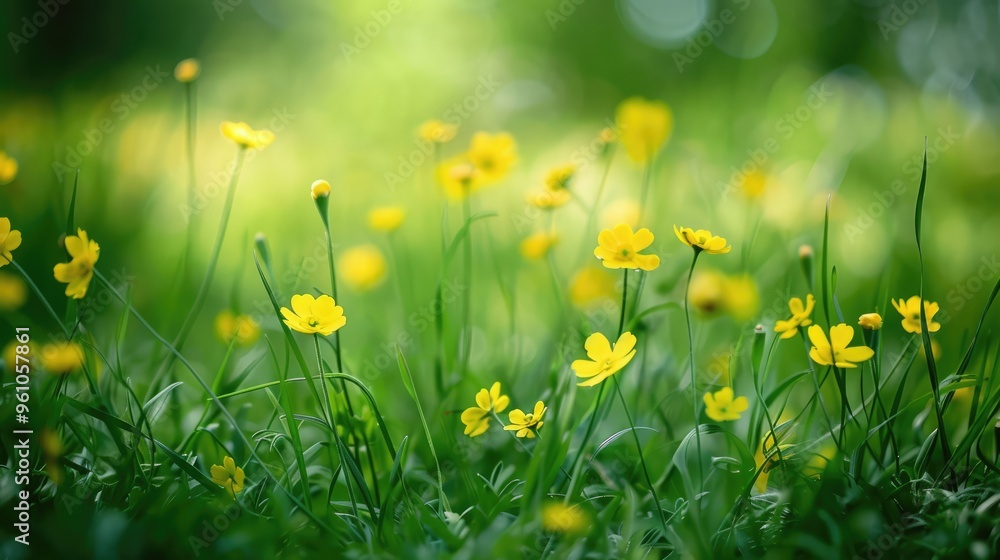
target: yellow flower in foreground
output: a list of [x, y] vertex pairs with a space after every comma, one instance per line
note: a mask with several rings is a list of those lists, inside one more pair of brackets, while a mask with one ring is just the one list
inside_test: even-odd
[[508, 431], [514, 431], [517, 438], [534, 438], [544, 423], [542, 419], [547, 409], [542, 401], [537, 401], [532, 413], [525, 413], [520, 409], [514, 409], [509, 414], [509, 424], [503, 428]]
[[658, 101], [650, 101], [637, 97], [624, 100], [617, 108], [616, 118], [620, 140], [632, 160], [641, 163], [651, 160], [670, 136], [673, 128], [673, 117], [668, 105]]
[[596, 385], [600, 383], [623, 368], [631, 361], [635, 354], [636, 337], [629, 332], [625, 332], [619, 338], [613, 348], [607, 338], [602, 333], [595, 333], [589, 336], [585, 343], [585, 349], [590, 360], [575, 360], [570, 366], [577, 376], [586, 380], [577, 385], [588, 387]]
[[566, 189], [555, 191], [551, 191], [546, 189], [538, 192], [531, 192], [526, 197], [526, 201], [530, 204], [538, 208], [545, 210], [550, 210], [565, 205], [572, 197], [571, 193]]
[[[893, 298], [892, 302], [897, 311], [903, 316], [902, 325], [905, 330], [910, 333], [922, 333], [921, 327], [920, 306], [921, 301], [919, 296], [913, 296], [904, 302], [901, 297], [898, 301]], [[940, 329], [941, 325], [933, 321], [934, 315], [939, 311], [939, 307], [937, 303], [924, 301], [923, 305], [929, 332], [936, 332]]]
[[337, 264], [339, 272], [346, 283], [356, 291], [363, 292], [371, 290], [383, 281], [387, 273], [387, 263], [381, 252], [374, 245], [366, 244], [348, 249], [342, 253]]
[[500, 133], [493, 135], [483, 132], [478, 132], [473, 135], [470, 148], [466, 155], [467, 159], [481, 174], [483, 180], [488, 183], [498, 181], [504, 178], [517, 160], [517, 147], [514, 139], [509, 133]]
[[747, 398], [742, 396], [734, 398], [734, 393], [731, 387], [725, 387], [714, 393], [709, 392], [705, 393], [703, 399], [706, 406], [705, 413], [713, 420], [717, 422], [730, 421], [739, 419], [741, 413], [747, 410], [749, 406]]
[[808, 327], [812, 322], [810, 316], [814, 308], [815, 303], [815, 299], [812, 294], [808, 294], [804, 306], [801, 299], [797, 297], [791, 298], [788, 303], [789, 309], [793, 316], [787, 320], [778, 320], [775, 325], [774, 329], [776, 333], [782, 333], [780, 338], [787, 339], [792, 338], [797, 334], [800, 327]]
[[495, 382], [489, 390], [483, 388], [475, 395], [476, 406], [466, 409], [461, 416], [461, 420], [465, 426], [464, 434], [474, 438], [486, 432], [489, 426], [491, 412], [499, 413], [506, 409], [510, 401], [509, 397], [501, 394], [501, 386], [500, 382]]
[[11, 229], [11, 224], [9, 218], [3, 216], [0, 220], [0, 267], [4, 266], [12, 262], [12, 252], [20, 246], [22, 240], [20, 231]]
[[881, 316], [877, 313], [868, 313], [860, 316], [858, 325], [867, 330], [877, 330], [881, 329], [883, 321]]
[[484, 182], [483, 173], [464, 156], [459, 156], [442, 162], [435, 171], [436, 178], [447, 196], [454, 200], [461, 200], [483, 187]]
[[612, 230], [605, 229], [599, 234], [598, 241], [599, 245], [594, 251], [595, 256], [602, 260], [602, 264], [607, 268], [614, 269], [629, 268], [650, 271], [654, 270], [660, 265], [660, 258], [655, 255], [643, 255], [638, 253], [651, 245], [655, 239], [653, 235], [648, 229], [643, 228], [633, 233], [632, 228], [627, 224], [617, 224]]
[[575, 173], [575, 166], [572, 164], [565, 164], [551, 169], [546, 175], [544, 184], [547, 190], [554, 192], [562, 191], [569, 188]]
[[42, 346], [40, 354], [40, 358], [43, 368], [52, 373], [63, 374], [72, 372], [81, 368], [84, 362], [83, 350], [77, 343], [71, 342], [59, 342]]
[[190, 58], [180, 61], [176, 66], [174, 72], [175, 79], [179, 82], [184, 83], [193, 82], [200, 74], [200, 62], [194, 58]]
[[674, 225], [674, 232], [680, 241], [698, 251], [704, 251], [710, 254], [724, 254], [731, 252], [731, 247], [725, 238], [714, 236], [707, 230], [694, 230], [690, 228], [680, 227]]
[[273, 142], [275, 137], [272, 131], [266, 130], [254, 130], [246, 122], [236, 122], [224, 121], [220, 126], [220, 131], [224, 136], [243, 148], [257, 149], [261, 149], [269, 145]]
[[229, 344], [235, 336], [237, 345], [249, 345], [255, 342], [259, 337], [261, 332], [260, 327], [249, 315], [236, 315], [227, 309], [218, 314], [214, 322], [215, 332], [218, 338], [224, 343]]
[[342, 307], [338, 306], [333, 298], [326, 295], [322, 295], [315, 299], [311, 294], [292, 295], [291, 302], [291, 310], [285, 307], [280, 308], [281, 313], [284, 317], [284, 323], [291, 329], [304, 334], [312, 334], [316, 333], [328, 336], [342, 327], [346, 324], [346, 318]]
[[559, 501], [552, 501], [542, 505], [541, 516], [542, 528], [547, 531], [567, 534], [578, 533], [587, 529], [590, 523], [589, 516], [579, 507], [567, 505]]
[[78, 228], [78, 236], [69, 235], [65, 239], [65, 248], [72, 258], [69, 263], [58, 263], [53, 270], [55, 279], [60, 282], [68, 284], [65, 291], [65, 295], [74, 299], [82, 299], [87, 293], [93, 274], [93, 269], [99, 258], [100, 248], [96, 242], [88, 238], [86, 231]]
[[313, 182], [310, 188], [311, 196], [313, 200], [318, 200], [329, 196], [331, 191], [331, 187], [328, 181], [320, 179]]
[[403, 223], [406, 216], [406, 212], [404, 208], [398, 206], [377, 207], [370, 211], [368, 215], [368, 223], [370, 228], [377, 231], [390, 232], [397, 230]]
[[9, 156], [4, 152], [0, 150], [0, 185], [8, 184], [13, 181], [16, 177], [19, 166], [17, 160]]
[[25, 302], [27, 298], [28, 292], [27, 286], [22, 279], [18, 276], [7, 274], [0, 274], [0, 310], [5, 311], [12, 311], [21, 307]]
[[458, 130], [457, 126], [436, 119], [423, 122], [418, 129], [418, 137], [422, 140], [439, 144], [446, 143], [454, 138]]
[[862, 362], [871, 358], [874, 354], [873, 350], [866, 346], [847, 347], [853, 341], [854, 329], [850, 326], [842, 323], [830, 328], [830, 340], [819, 325], [812, 325], [808, 330], [808, 334], [813, 346], [810, 351], [810, 356], [818, 365], [835, 365], [840, 368], [855, 368], [857, 362]]
[[229, 494], [233, 496], [243, 490], [245, 479], [245, 474], [242, 468], [236, 465], [232, 457], [226, 456], [223, 461], [223, 465], [212, 465], [210, 469], [213, 482], [225, 488]]
[[520, 245], [520, 253], [527, 259], [536, 260], [546, 256], [551, 249], [558, 241], [558, 237], [554, 234], [543, 232], [539, 232], [529, 236], [522, 241]]
[[601, 303], [606, 300], [615, 298], [616, 294], [615, 282], [602, 266], [587, 266], [578, 271], [571, 280], [569, 290], [569, 297], [573, 305], [582, 308], [587, 308], [593, 305]]

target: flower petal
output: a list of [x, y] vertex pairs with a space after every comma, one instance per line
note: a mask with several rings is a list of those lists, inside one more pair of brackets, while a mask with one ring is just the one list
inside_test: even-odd
[[610, 358], [612, 351], [609, 340], [601, 333], [597, 332], [589, 336], [585, 342], [585, 348], [589, 357], [596, 362], [603, 362]]

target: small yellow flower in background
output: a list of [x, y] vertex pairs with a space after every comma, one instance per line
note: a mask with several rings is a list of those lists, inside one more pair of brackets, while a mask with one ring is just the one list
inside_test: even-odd
[[805, 306], [800, 298], [794, 297], [789, 300], [788, 306], [792, 316], [787, 320], [778, 320], [775, 325], [774, 329], [776, 333], [782, 333], [780, 338], [787, 339], [791, 338], [798, 334], [799, 327], [803, 328], [809, 326], [812, 322], [810, 317], [815, 305], [815, 297], [811, 294], [807, 294]]
[[727, 276], [724, 283], [723, 304], [726, 312], [739, 321], [746, 321], [754, 317], [759, 310], [760, 301], [756, 283], [751, 276], [744, 274], [732, 276]]
[[725, 387], [714, 393], [706, 392], [703, 398], [706, 407], [705, 412], [713, 421], [720, 422], [737, 420], [740, 418], [740, 414], [748, 409], [749, 405], [747, 398], [742, 396], [734, 398], [734, 393], [731, 387]]
[[589, 526], [591, 518], [579, 507], [567, 505], [560, 501], [550, 501], [543, 505], [541, 511], [541, 521], [543, 529], [547, 531], [569, 534], [584, 532]]
[[224, 121], [220, 126], [220, 131], [224, 136], [243, 148], [254, 149], [261, 149], [271, 144], [275, 138], [273, 132], [266, 130], [254, 130], [246, 122], [236, 122]]
[[584, 345], [590, 360], [579, 359], [573, 362], [571, 366], [576, 376], [586, 380], [577, 384], [579, 386], [590, 387], [600, 383], [622, 369], [631, 361], [635, 354], [636, 337], [629, 332], [625, 332], [619, 338], [613, 348], [607, 338], [602, 333], [594, 333], [587, 338]]
[[453, 139], [457, 133], [458, 129], [455, 125], [443, 122], [435, 119], [422, 123], [418, 129], [418, 137], [422, 140], [439, 144], [445, 143]]
[[8, 217], [2, 217], [0, 220], [0, 267], [4, 266], [12, 262], [12, 251], [16, 250], [20, 245], [22, 240], [20, 231], [11, 229], [11, 223]]
[[724, 275], [714, 270], [706, 269], [698, 272], [692, 279], [688, 296], [689, 303], [701, 312], [712, 313], [721, 309], [723, 305], [723, 296], [725, 279]]
[[665, 103], [657, 101], [650, 101], [637, 97], [632, 97], [622, 102], [617, 109], [616, 118], [620, 141], [633, 161], [642, 163], [650, 161], [669, 138], [673, 127], [673, 117], [669, 108]]
[[853, 341], [854, 329], [850, 326], [842, 323], [831, 328], [829, 341], [823, 330], [819, 325], [813, 325], [809, 327], [808, 334], [813, 346], [810, 351], [810, 356], [818, 365], [835, 365], [840, 368], [855, 368], [857, 362], [862, 362], [868, 360], [874, 355], [874, 351], [866, 346], [847, 347]]
[[489, 390], [483, 388], [475, 395], [476, 406], [466, 409], [461, 416], [461, 420], [465, 426], [464, 434], [474, 438], [486, 432], [489, 426], [491, 412], [499, 413], [506, 409], [510, 401], [509, 397], [501, 394], [501, 386], [500, 382], [495, 382]]
[[651, 245], [655, 239], [653, 235], [648, 229], [643, 228], [633, 233], [632, 228], [627, 224], [617, 224], [612, 230], [605, 229], [600, 232], [598, 239], [599, 246], [593, 252], [601, 260], [604, 267], [611, 269], [629, 268], [650, 271], [654, 270], [660, 265], [660, 258], [655, 255], [644, 255], [638, 253]]
[[218, 338], [224, 343], [229, 344], [235, 336], [237, 344], [245, 346], [252, 344], [257, 341], [261, 333], [260, 326], [249, 315], [236, 315], [229, 310], [224, 310], [217, 315], [214, 322], [215, 332]]
[[80, 369], [84, 362], [83, 350], [80, 345], [74, 342], [58, 342], [42, 346], [40, 354], [40, 360], [43, 368], [52, 373], [61, 374], [65, 374]]
[[616, 297], [616, 290], [615, 281], [603, 267], [595, 266], [587, 266], [577, 271], [571, 280], [569, 290], [569, 296], [571, 303], [579, 308], [588, 308], [594, 305]]
[[858, 325], [867, 330], [878, 330], [882, 328], [883, 321], [881, 316], [877, 313], [868, 313], [860, 316]]
[[58, 434], [55, 430], [46, 427], [41, 430], [39, 437], [39, 441], [45, 463], [45, 470], [50, 479], [57, 485], [61, 485], [64, 478], [63, 473], [58, 461], [63, 451], [63, 447]]
[[575, 173], [576, 169], [573, 164], [564, 164], [550, 170], [546, 175], [544, 183], [546, 189], [552, 192], [557, 192], [565, 190], [569, 188]]
[[212, 465], [210, 469], [212, 477], [212, 481], [226, 489], [229, 494], [233, 496], [243, 490], [245, 479], [245, 474], [242, 468], [236, 465], [232, 457], [226, 456], [223, 461], [223, 465]]
[[761, 197], [764, 193], [767, 182], [767, 176], [756, 170], [745, 175], [740, 185], [743, 193], [747, 198], [753, 199]]
[[53, 270], [55, 279], [60, 282], [68, 284], [65, 291], [65, 295], [74, 299], [82, 299], [86, 294], [93, 276], [93, 269], [99, 258], [100, 248], [96, 242], [88, 238], [86, 231], [78, 228], [78, 236], [68, 235], [65, 239], [65, 247], [71, 258], [70, 263], [58, 263]]
[[539, 232], [529, 236], [522, 241], [520, 245], [520, 252], [525, 259], [535, 260], [540, 259], [547, 255], [552, 248], [558, 241], [558, 236], [554, 234], [543, 232]]
[[624, 223], [636, 228], [641, 214], [641, 209], [639, 205], [636, 201], [629, 199], [619, 199], [607, 206], [601, 213], [601, 224], [610, 227], [619, 223]]
[[7, 155], [4, 151], [0, 151], [0, 185], [4, 185], [10, 183], [16, 178], [19, 166], [17, 160]]
[[285, 307], [280, 310], [285, 319], [283, 322], [291, 329], [304, 334], [320, 334], [328, 336], [342, 327], [346, 324], [346, 318], [342, 307], [338, 306], [333, 298], [326, 295], [322, 295], [316, 298], [309, 294], [293, 295], [291, 301], [291, 310]]
[[549, 210], [563, 206], [571, 199], [572, 195], [566, 188], [558, 191], [551, 191], [546, 189], [538, 192], [530, 192], [526, 197], [526, 201], [530, 204], [540, 209]]
[[328, 181], [320, 179], [313, 182], [310, 188], [311, 196], [313, 200], [319, 200], [317, 199], [328, 197], [331, 191], [331, 187]]
[[[15, 341], [12, 341], [4, 347], [2, 355], [6, 371], [9, 373], [15, 372], [16, 360], [17, 353], [16, 349], [19, 344]], [[30, 350], [28, 354], [32, 356], [36, 355], [34, 351], [34, 345], [29, 343]]]
[[824, 445], [818, 450], [814, 452], [807, 463], [803, 466], [802, 470], [803, 474], [811, 478], [816, 479], [820, 478], [827, 465], [837, 456], [837, 450], [836, 446], [828, 443]]
[[503, 428], [507, 431], [514, 431], [517, 438], [534, 438], [544, 423], [542, 419], [547, 409], [542, 401], [537, 401], [531, 413], [525, 413], [520, 409], [514, 409], [509, 414], [509, 424]]
[[0, 274], [0, 311], [13, 311], [20, 308], [26, 302], [28, 294], [28, 288], [24, 281], [18, 276], [7, 274]]
[[459, 156], [442, 162], [435, 171], [436, 178], [447, 196], [453, 200], [461, 200], [478, 190], [484, 185], [483, 173], [464, 156]]
[[376, 231], [388, 232], [392, 232], [398, 229], [404, 223], [406, 216], [406, 212], [403, 207], [395, 206], [388, 206], [386, 207], [378, 207], [371, 210], [368, 215], [368, 223], [370, 228]]
[[[903, 318], [902, 323], [904, 330], [910, 333], [921, 334], [921, 317], [920, 315], [921, 301], [919, 296], [913, 296], [904, 302], [901, 297], [898, 301], [893, 298], [892, 302], [894, 306]], [[939, 307], [937, 303], [924, 301], [923, 309], [926, 314], [926, 320], [929, 332], [934, 333], [940, 330], [941, 325], [933, 321], [934, 315], [939, 311]]]
[[337, 260], [338, 271], [343, 279], [350, 287], [359, 292], [366, 292], [379, 285], [385, 278], [387, 274], [387, 263], [381, 251], [373, 245], [365, 244], [345, 250]]
[[[942, 349], [940, 344], [935, 338], [931, 343], [932, 356], [934, 357], [935, 361], [939, 360], [942, 354]], [[924, 346], [920, 345], [919, 353], [922, 359], [926, 359], [926, 354], [924, 350]]]
[[200, 62], [194, 58], [190, 58], [180, 61], [176, 66], [174, 72], [175, 79], [179, 82], [184, 83], [193, 82], [200, 74]]
[[707, 230], [694, 230], [690, 228], [680, 227], [674, 225], [674, 232], [680, 241], [698, 251], [704, 251], [710, 254], [722, 254], [729, 253], [732, 247], [728, 245], [726, 239], [718, 236], [713, 236], [711, 232]]
[[517, 161], [517, 147], [514, 138], [508, 133], [491, 134], [483, 132], [478, 132], [473, 135], [470, 148], [466, 155], [467, 160], [478, 170], [485, 182], [490, 183], [502, 180]]

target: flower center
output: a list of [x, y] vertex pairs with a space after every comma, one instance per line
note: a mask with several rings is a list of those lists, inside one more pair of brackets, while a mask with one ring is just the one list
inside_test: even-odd
[[313, 317], [309, 319], [308, 324], [311, 327], [315, 327], [319, 324], [319, 320], [314, 317]]

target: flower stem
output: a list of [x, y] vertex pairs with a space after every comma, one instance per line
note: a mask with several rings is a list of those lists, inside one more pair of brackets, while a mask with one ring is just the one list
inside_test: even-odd
[[617, 377], [613, 376], [616, 390], [620, 399], [623, 409], [625, 413], [632, 433], [646, 481], [649, 487], [664, 530], [664, 535], [668, 534], [666, 518], [663, 511], [656, 492], [655, 486], [650, 476], [645, 462], [641, 445], [637, 432], [626, 402]]
[[[331, 283], [331, 295], [335, 301], [338, 299], [338, 295], [334, 256], [333, 255], [333, 247], [331, 231], [330, 230], [328, 220], [324, 220], [324, 226], [327, 244], [327, 254]], [[340, 331], [338, 330], [334, 332], [335, 340], [335, 353], [338, 372], [343, 373], [342, 356], [341, 350]], [[342, 379], [341, 381], [344, 387], [345, 394], [346, 396], [346, 382]]]
[[694, 247], [694, 253], [686, 284], [684, 298], [684, 307], [687, 329], [689, 346], [690, 376], [695, 434], [696, 436], [697, 458], [699, 478], [699, 484], [703, 484], [702, 451], [700, 432], [698, 400], [698, 396], [696, 378], [695, 357], [689, 301], [689, 292], [692, 278], [696, 263], [701, 250]]
[[[463, 306], [463, 317], [461, 335], [461, 362], [460, 375], [463, 380], [468, 372], [471, 350], [472, 334], [471, 327], [471, 286], [472, 264], [472, 240], [471, 227], [467, 227], [466, 236], [463, 246], [464, 257], [463, 262], [463, 279], [465, 283]], [[469, 224], [471, 213], [471, 202], [470, 197], [468, 193], [463, 200], [463, 216], [465, 224]]]
[[[314, 346], [317, 360], [319, 381], [321, 385], [323, 398], [325, 402], [325, 409], [321, 406], [321, 413], [328, 416], [328, 426], [333, 434], [337, 448], [337, 453], [345, 478], [345, 482], [355, 515], [357, 515], [357, 503], [353, 488], [350, 479], [350, 473], [346, 466], [345, 452], [346, 447], [343, 443], [337, 430], [336, 421], [336, 416], [334, 412], [332, 401], [329, 396], [323, 369], [323, 365], [319, 341], [319, 334], [313, 334]], [[293, 418], [289, 421], [296, 421]]]

